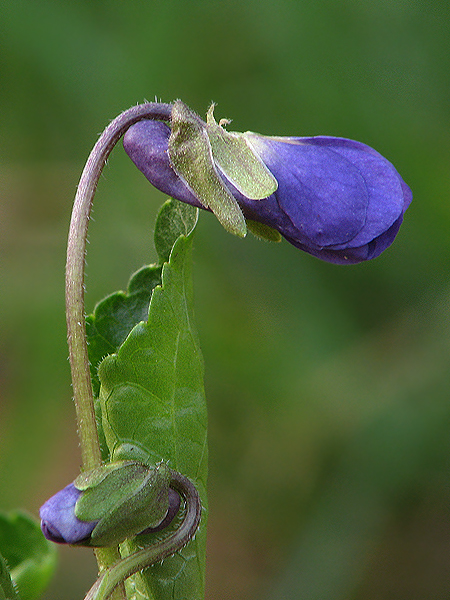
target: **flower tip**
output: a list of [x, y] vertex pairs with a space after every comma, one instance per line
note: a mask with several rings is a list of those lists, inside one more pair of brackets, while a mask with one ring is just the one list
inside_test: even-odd
[[58, 530], [47, 521], [41, 519], [41, 529], [44, 536], [47, 540], [57, 543], [65, 543], [65, 541]]
[[81, 492], [72, 484], [70, 484], [58, 492], [43, 504], [40, 509], [41, 529], [47, 540], [62, 544], [73, 544], [88, 545], [89, 538], [97, 522], [83, 522], [76, 518], [75, 513], [75, 505], [82, 492]]

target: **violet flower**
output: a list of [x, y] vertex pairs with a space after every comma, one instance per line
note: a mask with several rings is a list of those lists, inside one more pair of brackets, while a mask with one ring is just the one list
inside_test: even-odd
[[[377, 257], [392, 243], [402, 222], [404, 213], [412, 199], [411, 191], [390, 162], [369, 146], [349, 139], [323, 136], [313, 137], [269, 137], [249, 132], [240, 135], [223, 131], [228, 135], [243, 136], [249, 148], [274, 177], [279, 187], [266, 198], [254, 200], [243, 195], [215, 162], [214, 167], [224, 185], [234, 198], [246, 219], [260, 223], [276, 230], [293, 245], [325, 261], [340, 264], [352, 264]], [[172, 197], [200, 208], [206, 207], [169, 159], [168, 151], [171, 128], [161, 121], [143, 120], [130, 127], [124, 137], [124, 148], [137, 167], [155, 187]]]

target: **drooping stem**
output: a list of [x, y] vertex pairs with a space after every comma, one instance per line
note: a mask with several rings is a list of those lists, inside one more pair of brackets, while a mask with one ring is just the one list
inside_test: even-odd
[[[78, 434], [80, 441], [83, 469], [88, 470], [101, 465], [101, 456], [95, 415], [86, 336], [84, 298], [84, 275], [86, 244], [89, 220], [95, 191], [103, 168], [114, 146], [130, 126], [140, 120], [149, 119], [169, 121], [172, 105], [159, 103], [147, 103], [133, 107], [122, 113], [107, 126], [95, 145], [87, 161], [78, 186], [73, 208], [68, 239], [66, 271], [66, 316], [74, 401], [76, 410]], [[120, 555], [115, 548], [105, 549], [96, 552], [100, 571], [114, 563]]]
[[201, 501], [198, 493], [191, 481], [177, 472], [173, 471], [170, 486], [178, 492], [185, 499], [185, 516], [179, 528], [171, 535], [152, 546], [138, 551], [121, 560], [101, 573], [99, 577], [86, 596], [84, 600], [107, 600], [117, 587], [123, 583], [125, 579], [151, 565], [160, 562], [180, 549], [193, 537], [198, 527], [201, 516]]
[[93, 199], [100, 175], [110, 153], [120, 138], [131, 125], [142, 119], [170, 120], [172, 104], [147, 103], [133, 107], [122, 113], [107, 126], [95, 145], [87, 161], [79, 183], [74, 203], [68, 239], [66, 271], [66, 314], [69, 350], [73, 388], [73, 394], [75, 403], [83, 466], [85, 470], [92, 469], [101, 464], [101, 460], [93, 402], [93, 398], [86, 339], [84, 297], [84, 274], [87, 233]]

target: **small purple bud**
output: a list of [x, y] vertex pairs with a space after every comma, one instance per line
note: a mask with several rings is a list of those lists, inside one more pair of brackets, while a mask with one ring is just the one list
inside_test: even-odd
[[[41, 529], [45, 537], [49, 540], [56, 543], [86, 546], [91, 546], [90, 538], [92, 533], [99, 521], [84, 522], [75, 517], [75, 505], [84, 492], [77, 489], [72, 483], [46, 501], [40, 509]], [[145, 534], [158, 532], [168, 527], [180, 509], [181, 501], [180, 495], [170, 487], [168, 491], [169, 506], [166, 515], [159, 525], [145, 529], [140, 533]]]
[[77, 519], [74, 512], [76, 502], [83, 492], [79, 491], [72, 483], [67, 486], [49, 499], [45, 503], [40, 509], [41, 525], [42, 532], [47, 539], [54, 542], [64, 544], [78, 544], [89, 540], [91, 534], [98, 521], [90, 522], [84, 522]]

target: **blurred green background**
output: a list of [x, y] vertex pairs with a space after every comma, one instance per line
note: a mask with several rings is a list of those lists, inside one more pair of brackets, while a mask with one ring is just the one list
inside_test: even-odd
[[[217, 118], [233, 118], [233, 129], [280, 135], [333, 135], [353, 138], [371, 145], [392, 161], [414, 192], [414, 201], [394, 246], [373, 262], [344, 268], [320, 262], [285, 243], [276, 245], [229, 236], [210, 214], [202, 213], [195, 244], [196, 313], [205, 360], [210, 424], [210, 507], [207, 598], [234, 600], [437, 600], [449, 597], [450, 320], [448, 271], [450, 264], [450, 97], [450, 3], [421, 0], [238, 0], [216, 1], [178, 0], [3, 0], [0, 5], [0, 250], [0, 509], [23, 507], [36, 515], [42, 501], [77, 476], [80, 459], [75, 429], [66, 346], [63, 290], [66, 234], [78, 176], [99, 132], [118, 112], [144, 100], [180, 98], [202, 115], [214, 99]], [[104, 295], [126, 286], [130, 272], [156, 258], [150, 237], [155, 215], [165, 196], [152, 189], [118, 146], [104, 172], [96, 198], [87, 259], [87, 311]], [[45, 598], [76, 600], [89, 588], [96, 570], [90, 550], [62, 548], [59, 572]]]

